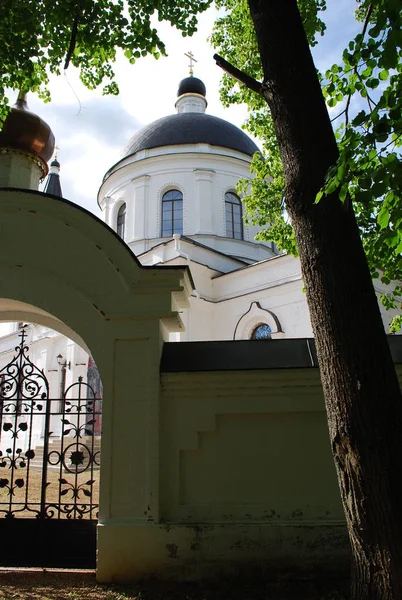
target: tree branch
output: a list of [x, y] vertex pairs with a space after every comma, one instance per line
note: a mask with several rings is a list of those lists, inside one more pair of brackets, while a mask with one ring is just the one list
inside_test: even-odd
[[[371, 2], [367, 10], [365, 19], [362, 31], [362, 40], [360, 46], [362, 45], [365, 36], [370, 20], [373, 9], [373, 5]], [[346, 134], [346, 129], [349, 123], [349, 110], [352, 94], [353, 93], [349, 93], [346, 104], [345, 111], [345, 132]], [[358, 65], [356, 65], [353, 70], [356, 75], [360, 78], [358, 70]], [[366, 87], [363, 82], [362, 82], [366, 90], [367, 96], [369, 98]], [[369, 103], [370, 113], [372, 110]]]
[[373, 9], [373, 3], [370, 3], [367, 10], [363, 27], [362, 32], [362, 38], [364, 38], [368, 27]]
[[346, 109], [344, 109], [339, 113], [335, 116], [336, 117], [331, 118], [331, 123], [333, 122], [343, 115], [346, 111]]
[[234, 78], [251, 90], [263, 96], [263, 90], [262, 83], [256, 80], [234, 66], [217, 54], [214, 54], [213, 58], [216, 62], [216, 64], [232, 77]]
[[66, 57], [64, 66], [64, 70], [67, 70], [69, 66], [71, 59], [73, 53], [76, 45], [76, 40], [78, 28], [79, 19], [78, 16], [78, 12], [77, 12], [74, 19], [71, 35], [69, 47]]
[[349, 122], [349, 110], [351, 99], [351, 94], [349, 94], [347, 100], [345, 110], [345, 131], [347, 127]]

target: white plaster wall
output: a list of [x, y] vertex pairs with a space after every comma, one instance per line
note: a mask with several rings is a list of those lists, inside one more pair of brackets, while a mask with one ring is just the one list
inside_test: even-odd
[[254, 329], [259, 323], [267, 323], [271, 326], [271, 318], [266, 311], [273, 313], [279, 322], [282, 330], [277, 334], [273, 335], [273, 339], [278, 338], [297, 338], [312, 337], [312, 332], [308, 308], [301, 284], [286, 284], [280, 287], [215, 303], [201, 298], [191, 297], [190, 302], [190, 308], [183, 311], [182, 318], [186, 331], [177, 335], [169, 341], [197, 341], [234, 340], [238, 322], [249, 312], [252, 302], [258, 302], [261, 307], [261, 311], [253, 316], [240, 331], [236, 339], [250, 339]]
[[[204, 266], [207, 262], [205, 250], [195, 247], [195, 251], [191, 255], [191, 244], [181, 243], [191, 259], [189, 263], [183, 256], [170, 259], [168, 264], [188, 264], [194, 281], [195, 289], [190, 300], [190, 308], [183, 310], [182, 318], [187, 331], [176, 335], [173, 341], [202, 341], [244, 339], [249, 339], [255, 327], [260, 323], [268, 323], [271, 327], [270, 316], [263, 311], [270, 311], [279, 320], [280, 330], [273, 335], [273, 339], [281, 337], [294, 338], [313, 337], [306, 296], [304, 292], [299, 260], [291, 256], [283, 255], [225, 274]], [[397, 311], [388, 311], [379, 303], [380, 310], [387, 333], [390, 320]], [[248, 315], [252, 303], [259, 303], [261, 310]], [[387, 291], [386, 287], [378, 285], [377, 296]], [[236, 330], [239, 321], [247, 315], [246, 322], [242, 322], [241, 327]], [[166, 256], [174, 255], [170, 246]]]
[[238, 339], [250, 339], [254, 329], [260, 323], [270, 323], [268, 317], [263, 311], [269, 311], [275, 315], [280, 324], [283, 335], [279, 337], [296, 338], [312, 337], [312, 332], [308, 308], [301, 284], [290, 283], [279, 287], [240, 297], [217, 304], [214, 314], [214, 330], [220, 329], [220, 337], [215, 339], [223, 339], [230, 340], [234, 338], [237, 325], [242, 317], [249, 311], [252, 302], [258, 302], [262, 308], [260, 316], [254, 314], [254, 317], [243, 330]]
[[[195, 289], [190, 300], [190, 308], [183, 310], [182, 319], [187, 331], [175, 335], [170, 341], [196, 341], [229, 340], [235, 339], [235, 333], [237, 325], [241, 318], [247, 314], [253, 301], [261, 305], [261, 313], [256, 312], [248, 322], [248, 326], [242, 327], [236, 339], [249, 339], [255, 327], [260, 323], [267, 323], [271, 325], [270, 319], [264, 311], [271, 311], [280, 323], [280, 329], [273, 337], [286, 337], [291, 338], [312, 337], [312, 332], [308, 308], [301, 277], [299, 260], [293, 257], [283, 255], [227, 274], [222, 274], [204, 266], [206, 257], [198, 256], [200, 262], [195, 262], [193, 255], [189, 263], [183, 256], [170, 260], [168, 264], [188, 264], [194, 281]], [[188, 244], [183, 244], [186, 251], [192, 247]]]

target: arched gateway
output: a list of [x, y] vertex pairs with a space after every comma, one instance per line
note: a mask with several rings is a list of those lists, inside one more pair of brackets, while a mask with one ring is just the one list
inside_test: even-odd
[[[96, 547], [96, 528], [99, 506], [99, 477], [101, 441], [101, 403], [100, 387], [87, 369], [87, 382], [82, 375], [66, 387], [65, 382], [66, 365], [59, 393], [50, 385], [45, 368], [41, 368], [31, 359], [25, 326], [19, 329], [19, 343], [14, 349], [12, 358], [0, 370], [0, 512], [2, 539], [7, 539], [7, 544], [0, 544], [0, 566], [58, 566], [95, 567]], [[54, 548], [54, 541], [60, 539], [64, 542]], [[75, 543], [78, 534], [81, 543]], [[21, 545], [21, 539], [29, 541]]]
[[[103, 386], [102, 450], [98, 540], [98, 566], [107, 562], [107, 547], [116, 533], [115, 525], [129, 520], [158, 519], [158, 434], [160, 341], [167, 331], [179, 331], [181, 327], [177, 312], [186, 304], [190, 286], [186, 268], [178, 267], [160, 269], [141, 267], [126, 245], [107, 226], [84, 210], [66, 201], [38, 192], [14, 189], [0, 189], [0, 320], [27, 320], [48, 325], [67, 335], [91, 351], [101, 374]], [[41, 544], [52, 558], [51, 565], [75, 566], [94, 563], [94, 518], [85, 519], [76, 506], [69, 518], [49, 518], [43, 501], [33, 518], [18, 518], [17, 511], [5, 511], [0, 517], [0, 533], [3, 548], [8, 548], [8, 564], [50, 565], [49, 560], [40, 555]], [[93, 413], [90, 419], [86, 418], [79, 425], [86, 424], [89, 434], [98, 409], [80, 387], [85, 396], [81, 401], [85, 411], [90, 407]], [[18, 490], [21, 483], [14, 470], [12, 480], [0, 476], [4, 489], [11, 485]], [[22, 540], [12, 556], [8, 542], [12, 537]], [[77, 426], [78, 421], [61, 414], [65, 426]], [[10, 445], [13, 461], [21, 449], [16, 442]], [[72, 544], [68, 556], [60, 552], [60, 546]], [[9, 434], [11, 421], [3, 420], [4, 435]], [[29, 416], [38, 410], [39, 401], [28, 407]], [[46, 476], [42, 483], [42, 501], [46, 496]], [[46, 380], [39, 395], [46, 401]], [[29, 450], [24, 463], [34, 459]], [[6, 397], [6, 385], [3, 390], [3, 408]], [[24, 421], [15, 417], [15, 426]], [[62, 491], [68, 484], [59, 483]], [[91, 485], [85, 482], [88, 493]]]

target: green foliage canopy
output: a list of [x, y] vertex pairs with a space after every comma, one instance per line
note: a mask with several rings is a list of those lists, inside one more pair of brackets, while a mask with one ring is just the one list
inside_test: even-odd
[[[347, 46], [340, 61], [320, 76], [324, 95], [329, 107], [341, 106], [333, 120], [339, 149], [339, 161], [329, 171], [325, 188], [317, 196], [317, 202], [324, 195], [338, 190], [341, 201], [353, 203], [372, 277], [379, 278], [385, 284], [402, 279], [402, 174], [400, 149], [402, 141], [402, 79], [401, 75], [402, 13], [399, 0], [379, 0], [375, 4], [367, 0], [360, 0], [355, 15], [357, 20], [361, 21], [361, 31]], [[259, 234], [260, 239], [269, 239], [288, 252], [297, 254], [292, 227], [286, 215], [284, 193], [284, 177], [271, 116], [263, 98], [224, 74], [221, 89], [221, 97], [224, 104], [246, 103], [250, 111], [245, 126], [250, 133], [262, 140], [262, 155], [255, 155], [252, 163], [253, 181], [240, 181], [239, 190], [245, 196], [246, 218], [261, 226], [268, 226]], [[216, 5], [227, 12], [215, 24], [212, 43], [221, 55], [233, 65], [260, 81], [263, 75], [255, 35], [246, 0], [217, 0]], [[326, 8], [325, 0], [299, 0], [298, 4], [310, 45], [316, 44], [316, 34], [324, 34], [325, 26], [319, 17], [320, 12]], [[387, 308], [401, 308], [402, 288], [398, 284], [380, 299]], [[398, 315], [391, 324], [391, 329], [397, 330], [402, 322]]]
[[150, 54], [156, 58], [166, 54], [164, 44], [153, 24], [156, 18], [160, 21], [168, 21], [185, 35], [192, 35], [196, 30], [197, 14], [207, 9], [213, 0], [103, 0], [1, 0], [0, 5], [0, 123], [7, 113], [6, 89], [34, 91], [45, 101], [50, 101], [48, 83], [50, 74], [59, 74], [71, 64], [80, 70], [80, 78], [86, 87], [93, 89], [104, 83], [103, 93], [108, 94], [118, 94], [118, 88], [112, 66], [118, 49], [122, 50], [127, 59], [133, 64], [137, 58]]

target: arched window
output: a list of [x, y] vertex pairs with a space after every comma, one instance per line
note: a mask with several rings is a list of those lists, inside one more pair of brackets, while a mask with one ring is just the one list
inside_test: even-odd
[[183, 234], [183, 194], [178, 190], [170, 190], [163, 195], [162, 200], [162, 237], [167, 237], [171, 236], [175, 233], [179, 234]]
[[120, 206], [117, 216], [117, 233], [124, 241], [125, 231], [126, 209], [126, 205], [125, 203]]
[[271, 339], [271, 335], [272, 331], [271, 327], [267, 324], [266, 323], [262, 323], [258, 325], [257, 326], [253, 331], [251, 339], [256, 340], [262, 340]]
[[238, 239], [243, 239], [242, 205], [240, 200], [238, 196], [232, 192], [227, 192], [225, 195], [225, 202], [226, 224], [226, 236], [231, 238]]

